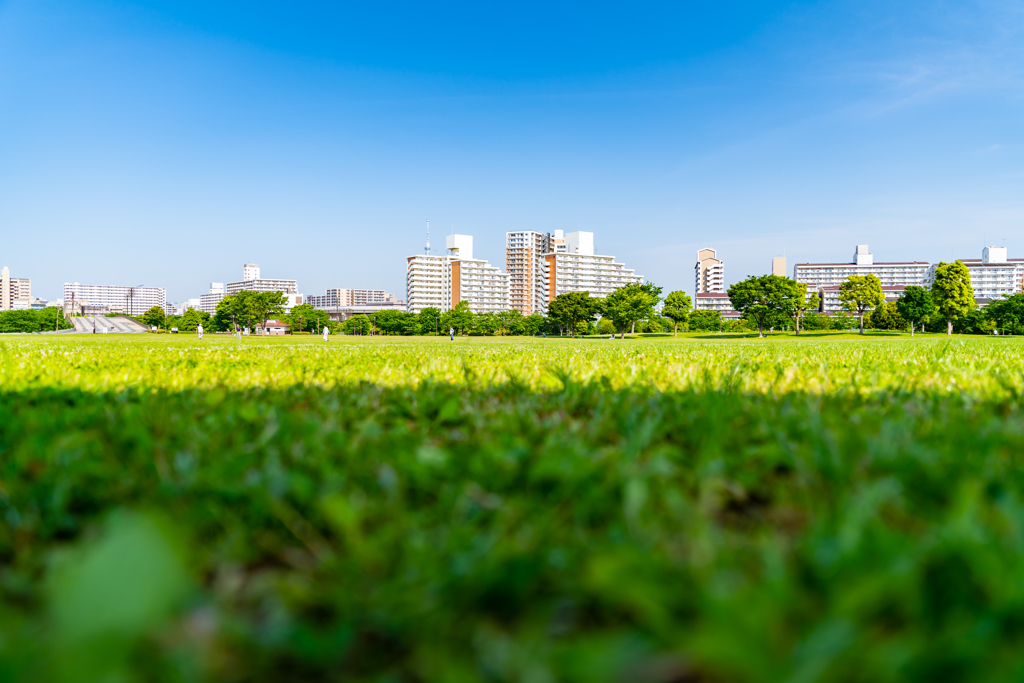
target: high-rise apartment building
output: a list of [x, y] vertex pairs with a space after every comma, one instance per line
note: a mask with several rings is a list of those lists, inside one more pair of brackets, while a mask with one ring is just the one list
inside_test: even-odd
[[31, 280], [27, 278], [11, 278], [9, 268], [5, 267], [0, 272], [0, 311], [16, 309], [27, 309], [31, 307], [32, 300], [31, 295]]
[[[982, 304], [997, 299], [1024, 291], [1024, 259], [1007, 259], [1007, 248], [990, 246], [983, 249], [981, 259], [959, 259], [969, 270], [975, 298]], [[936, 265], [929, 267], [924, 283], [930, 287], [934, 282]]]
[[545, 254], [546, 298], [548, 303], [561, 294], [578, 291], [587, 291], [593, 298], [603, 298], [615, 290], [627, 284], [641, 284], [644, 278], [615, 260], [613, 256], [595, 255], [593, 232], [578, 231], [566, 234], [557, 229], [551, 241], [553, 251]]
[[[200, 296], [198, 300], [198, 305], [195, 309], [213, 315], [216, 311], [217, 304], [226, 296], [224, 283], [211, 282], [208, 293]], [[257, 275], [258, 273], [258, 265], [257, 268]]]
[[724, 262], [717, 258], [716, 250], [712, 248], [699, 249], [697, 256], [697, 261], [695, 267], [695, 294], [708, 293], [721, 293], [725, 291], [724, 282]]
[[796, 281], [807, 283], [809, 294], [824, 287], [838, 286], [851, 275], [862, 275], [875, 274], [879, 279], [883, 287], [891, 287], [916, 285], [924, 286], [930, 266], [929, 262], [873, 262], [873, 256], [867, 245], [857, 245], [851, 262], [843, 263], [803, 263], [794, 265], [793, 277]]
[[509, 280], [507, 275], [485, 260], [473, 258], [473, 237], [468, 235], [448, 235], [446, 239], [447, 254], [443, 256], [425, 254], [407, 257], [407, 310], [416, 314], [428, 307], [437, 308], [443, 312], [452, 309], [462, 301], [466, 301], [474, 313], [495, 313], [509, 309]]
[[256, 280], [260, 279], [260, 268], [259, 264], [245, 263], [243, 266], [243, 280]]
[[76, 310], [87, 305], [90, 311], [97, 313], [105, 309], [110, 312], [126, 313], [130, 315], [141, 315], [154, 306], [166, 308], [166, 289], [158, 287], [89, 285], [77, 283], [65, 283], [63, 300], [66, 308], [71, 307], [73, 302]]
[[532, 231], [506, 232], [506, 258], [509, 277], [511, 306], [526, 315], [536, 312], [546, 314], [548, 303], [560, 294], [576, 291], [588, 291], [592, 297], [603, 298], [616, 289], [628, 283], [641, 283], [644, 279], [611, 256], [595, 255], [593, 232], [579, 231], [566, 234], [560, 229], [551, 234]]
[[525, 317], [535, 312], [546, 313], [548, 284], [545, 255], [554, 251], [553, 238], [551, 234], [532, 231], [506, 232], [506, 269], [509, 279], [511, 308], [519, 310]]

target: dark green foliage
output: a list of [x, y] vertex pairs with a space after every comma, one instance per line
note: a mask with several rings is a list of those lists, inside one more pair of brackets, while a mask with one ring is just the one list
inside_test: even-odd
[[720, 312], [716, 311], [700, 310], [696, 310], [691, 313], [688, 319], [688, 324], [690, 331], [720, 331], [722, 326], [722, 320]]
[[158, 306], [153, 306], [142, 315], [141, 320], [145, 325], [152, 327], [163, 327], [166, 317], [164, 309]]
[[771, 327], [780, 327], [786, 323], [795, 306], [803, 304], [803, 297], [806, 290], [806, 285], [801, 288], [799, 283], [785, 277], [772, 275], [750, 276], [744, 280], [729, 286], [728, 295], [733, 308], [743, 314], [743, 318], [758, 330], [758, 335], [762, 336], [765, 329]]
[[1017, 293], [992, 302], [984, 310], [986, 316], [995, 323], [998, 328], [1012, 334], [1024, 334], [1024, 294]]
[[865, 316], [865, 325], [873, 329], [883, 330], [902, 331], [908, 329], [909, 325], [907, 321], [900, 315], [897, 302], [887, 302], [880, 305]]
[[53, 331], [57, 329], [69, 329], [74, 326], [64, 318], [58, 307], [49, 307], [39, 310], [25, 309], [0, 312], [0, 333], [19, 332], [36, 332]]
[[602, 301], [591, 297], [587, 291], [562, 293], [548, 304], [548, 318], [574, 337], [577, 333], [586, 334], [586, 329], [578, 329], [582, 323], [591, 323], [602, 309]]

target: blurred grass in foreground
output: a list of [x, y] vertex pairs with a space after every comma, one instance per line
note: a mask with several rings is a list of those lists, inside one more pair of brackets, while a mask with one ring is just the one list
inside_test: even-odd
[[373, 340], [324, 345], [312, 340], [221, 340], [200, 348], [193, 338], [0, 341], [0, 680], [729, 681], [1018, 681], [1024, 674], [1023, 344], [1014, 339], [719, 342], [694, 340], [440, 342]]

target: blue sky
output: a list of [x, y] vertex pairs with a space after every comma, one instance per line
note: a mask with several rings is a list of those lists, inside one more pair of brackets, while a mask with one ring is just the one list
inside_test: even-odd
[[172, 302], [200, 295], [211, 281], [238, 280], [244, 260], [260, 262], [265, 276], [297, 278], [304, 294], [321, 293], [328, 287], [384, 288], [404, 296], [404, 258], [422, 251], [426, 218], [437, 246], [450, 231], [475, 235], [475, 254], [503, 266], [506, 230], [592, 230], [599, 253], [610, 253], [667, 290], [692, 290], [695, 250], [714, 245], [725, 260], [727, 282], [766, 272], [775, 254], [795, 261], [848, 260], [856, 243], [869, 243], [877, 260], [936, 260], [979, 256], [984, 244], [1006, 244], [1012, 257], [1024, 257], [1024, 2], [916, 2], [426, 3], [90, 2], [0, 0], [0, 264], [33, 281], [34, 295], [56, 299], [65, 281], [165, 286]]

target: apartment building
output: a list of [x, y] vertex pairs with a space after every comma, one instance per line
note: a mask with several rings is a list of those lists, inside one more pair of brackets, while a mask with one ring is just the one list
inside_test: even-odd
[[[829, 285], [818, 289], [820, 302], [819, 309], [822, 313], [833, 314], [840, 312], [851, 313], [845, 310], [839, 298], [839, 293], [840, 287], [837, 285]], [[901, 285], [883, 285], [882, 289], [887, 303], [894, 303], [902, 296], [905, 290], [905, 286]]]
[[297, 292], [297, 281], [288, 279], [265, 279], [260, 277], [260, 268], [259, 264], [246, 263], [243, 267], [243, 280], [241, 281], [227, 283], [224, 288], [224, 294], [228, 296], [236, 294], [242, 291], [269, 292], [277, 291], [282, 293], [286, 299], [285, 309], [289, 309], [294, 306], [302, 303], [302, 295]]
[[[990, 246], [983, 249], [981, 259], [959, 259], [969, 270], [975, 298], [979, 303], [984, 304], [997, 299], [1024, 291], [1024, 259], [1007, 259], [1007, 248]], [[937, 264], [928, 269], [925, 285], [930, 287], [934, 282]]]
[[141, 315], [154, 306], [166, 309], [166, 289], [158, 287], [93, 285], [76, 283], [64, 283], [63, 294], [64, 306], [72, 313], [70, 306], [74, 305], [74, 311], [78, 311], [85, 307], [94, 312], [118, 312], [130, 315]]
[[394, 303], [399, 302], [394, 294], [387, 293], [383, 290], [345, 289], [328, 289], [323, 296], [313, 295], [305, 298], [306, 303], [323, 310], [340, 307], [363, 306], [389, 302]]
[[418, 313], [428, 307], [437, 308], [443, 312], [455, 307], [462, 301], [466, 301], [474, 313], [495, 313], [509, 309], [509, 277], [487, 261], [474, 258], [472, 235], [450, 235], [446, 237], [447, 254], [443, 256], [426, 254], [407, 257], [407, 311]]
[[[216, 311], [217, 304], [226, 296], [225, 292], [226, 288], [224, 283], [211, 282], [208, 293], [204, 294], [199, 297], [197, 306], [193, 306], [196, 310], [208, 313], [212, 316]], [[189, 303], [196, 300], [190, 299]]]
[[699, 292], [695, 294], [694, 303], [694, 310], [718, 311], [724, 318], [736, 318], [740, 317], [740, 313], [733, 308], [727, 293], [723, 292]]
[[27, 278], [12, 278], [8, 267], [4, 267], [0, 272], [0, 311], [31, 308], [32, 303], [31, 292], [31, 280]]
[[[552, 234], [533, 231], [506, 232], [506, 270], [509, 280], [511, 308], [519, 310], [525, 317], [536, 312], [546, 314], [548, 282], [546, 254], [555, 252]], [[564, 245], [564, 238], [559, 241]]]
[[552, 239], [552, 252], [545, 255], [547, 283], [547, 302], [553, 301], [560, 294], [577, 291], [588, 291], [591, 297], [603, 298], [615, 290], [627, 284], [642, 284], [643, 277], [626, 268], [623, 263], [616, 262], [614, 256], [594, 255], [594, 233], [582, 231], [565, 234], [560, 230], [556, 230]]
[[697, 251], [697, 261], [695, 267], [695, 294], [708, 293], [721, 293], [725, 292], [724, 279], [724, 262], [717, 258], [717, 251], [712, 248], [704, 248]]
[[807, 283], [809, 293], [825, 287], [839, 286], [851, 275], [861, 276], [871, 274], [878, 276], [883, 287], [904, 287], [912, 285], [925, 286], [930, 265], [928, 262], [873, 262], [873, 255], [869, 250], [868, 245], [857, 245], [851, 262], [843, 263], [803, 263], [794, 265], [793, 277], [796, 281]]

